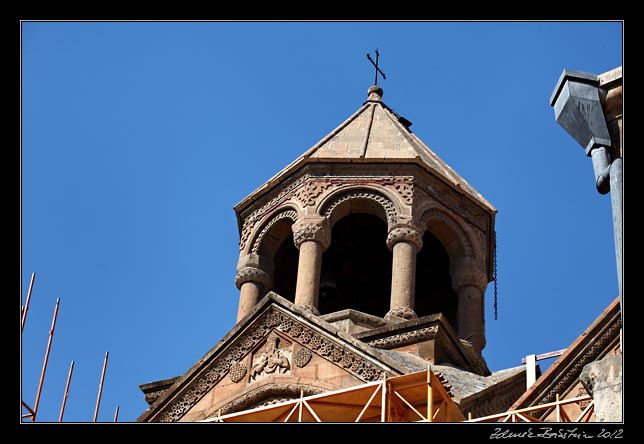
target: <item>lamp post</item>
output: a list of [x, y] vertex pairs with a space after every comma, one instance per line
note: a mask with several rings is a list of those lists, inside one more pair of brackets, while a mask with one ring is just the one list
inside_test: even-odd
[[611, 193], [611, 200], [620, 305], [621, 311], [623, 298], [622, 275], [622, 232], [623, 228], [622, 215], [622, 157], [611, 158], [611, 140], [602, 105], [602, 92], [599, 87], [599, 76], [583, 72], [568, 70], [564, 70], [559, 79], [551, 97], [550, 105], [554, 107], [556, 121], [584, 148], [587, 156], [591, 157], [596, 181], [596, 188], [600, 194]]

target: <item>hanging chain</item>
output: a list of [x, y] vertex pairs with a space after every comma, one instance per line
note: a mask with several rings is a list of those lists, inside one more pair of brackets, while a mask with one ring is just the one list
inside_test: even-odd
[[494, 291], [494, 316], [495, 320], [498, 320], [498, 309], [497, 286], [497, 243], [496, 230], [494, 230], [493, 235], [494, 254], [493, 259], [493, 269]]

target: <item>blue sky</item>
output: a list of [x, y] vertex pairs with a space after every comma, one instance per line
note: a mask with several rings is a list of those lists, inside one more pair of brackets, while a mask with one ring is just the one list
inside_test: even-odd
[[132, 422], [148, 407], [138, 385], [183, 374], [236, 324], [238, 292], [234, 284], [239, 234], [233, 206], [339, 125], [363, 104], [375, 73], [365, 54], [379, 50], [384, 103], [412, 122], [411, 130], [497, 208], [498, 320], [493, 319], [494, 284], [486, 291], [486, 361], [492, 371], [520, 365], [523, 356], [567, 348], [618, 294], [610, 197], [596, 192], [591, 160], [555, 120], [549, 100], [563, 68], [599, 74], [623, 65], [623, 22], [22, 22], [21, 29], [21, 209], [20, 304], [24, 306], [32, 273], [35, 280], [22, 338], [22, 399], [33, 408], [57, 298], [60, 302], [36, 421], [58, 421], [71, 361], [75, 362], [63, 421], [90, 422], [94, 417], [105, 354], [109, 352], [97, 421], [112, 422], [117, 408], [119, 422]]

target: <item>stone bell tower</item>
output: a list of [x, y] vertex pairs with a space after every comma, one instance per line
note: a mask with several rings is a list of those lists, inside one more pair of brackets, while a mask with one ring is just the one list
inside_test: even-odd
[[235, 206], [240, 235], [240, 252], [235, 281], [240, 293], [237, 319], [238, 323], [248, 316], [263, 296], [272, 291], [314, 315], [330, 320], [338, 318], [337, 313], [361, 313], [369, 322], [347, 323], [346, 331], [353, 332], [441, 313], [461, 340], [468, 342], [479, 354], [485, 345], [484, 295], [487, 285], [493, 278], [495, 208], [411, 131], [411, 122], [396, 113], [383, 102], [383, 89], [375, 83], [368, 91], [368, 98], [356, 112], [325, 137]]

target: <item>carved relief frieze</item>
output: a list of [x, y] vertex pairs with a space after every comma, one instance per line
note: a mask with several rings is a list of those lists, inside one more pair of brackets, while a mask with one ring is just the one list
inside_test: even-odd
[[[276, 307], [271, 307], [251, 326], [244, 331], [244, 335], [237, 338], [215, 359], [205, 365], [204, 369], [167, 405], [161, 408], [154, 421], [169, 422], [176, 422], [222, 379], [230, 374], [233, 369], [236, 379], [241, 371], [238, 365], [245, 357], [254, 350], [272, 334], [277, 335], [276, 331], [286, 335], [291, 340], [326, 358], [363, 381], [370, 382], [381, 377], [382, 369], [373, 362], [349, 349], [337, 345], [334, 341], [308, 326], [297, 321], [289, 315]], [[287, 363], [278, 356], [271, 364], [274, 371], [284, 371]], [[290, 367], [291, 357], [284, 349], [276, 346], [276, 350], [288, 358]], [[253, 365], [260, 363], [259, 355], [256, 355], [257, 359], [253, 361]], [[260, 370], [265, 373], [269, 363]]]
[[293, 197], [298, 200], [302, 203], [303, 207], [311, 206], [315, 206], [317, 202], [318, 197], [326, 190], [330, 188], [333, 184], [329, 181], [312, 180], [308, 180], [305, 184], [298, 189], [294, 194]]
[[385, 179], [384, 183], [389, 187], [394, 189], [401, 197], [403, 202], [407, 205], [413, 205], [414, 189], [414, 182], [412, 176], [394, 176], [389, 178]]
[[369, 345], [379, 349], [393, 349], [433, 339], [438, 331], [438, 326], [436, 325], [427, 327], [377, 339], [368, 342]]
[[[285, 374], [290, 373], [291, 367], [291, 355], [290, 344], [273, 331], [267, 338], [265, 347], [255, 354], [249, 376], [251, 381], [256, 380], [262, 376], [277, 374]], [[280, 344], [284, 341], [285, 345]]]

